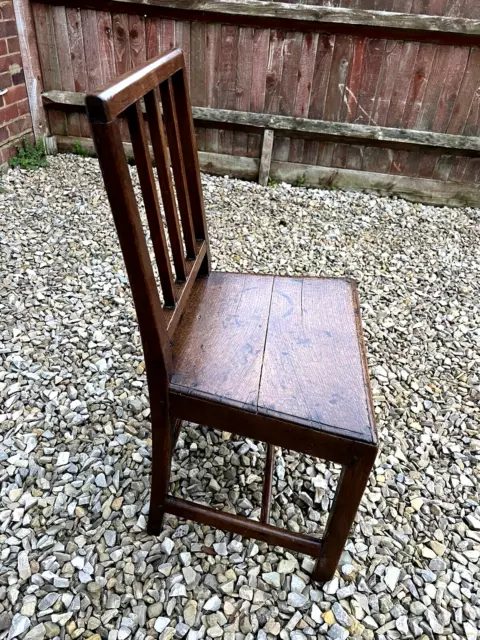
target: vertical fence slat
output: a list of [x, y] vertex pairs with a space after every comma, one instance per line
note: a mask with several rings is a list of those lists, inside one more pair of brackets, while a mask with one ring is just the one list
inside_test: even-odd
[[[75, 84], [70, 47], [67, 20], [67, 16], [65, 7], [59, 6], [52, 7], [53, 15], [54, 30], [57, 48], [61, 52], [61, 62], [59, 65], [61, 80], [61, 89], [68, 91], [75, 91]], [[80, 124], [79, 114], [75, 113], [66, 114], [68, 136], [82, 136]]]
[[[102, 78], [102, 82], [107, 82], [115, 78], [115, 60], [113, 42], [113, 34], [112, 15], [108, 12], [97, 12], [97, 21], [98, 43], [101, 67]], [[102, 84], [97, 80], [96, 88]]]
[[[303, 41], [303, 34], [300, 32], [288, 32], [284, 42], [284, 51], [282, 77], [280, 87], [279, 113], [283, 115], [294, 113], [296, 93], [298, 82], [298, 70], [301, 56]], [[277, 138], [278, 142], [275, 145], [273, 159], [288, 161], [291, 143], [290, 138], [283, 136]]]
[[[49, 90], [61, 87], [62, 81], [59, 56], [57, 46], [53, 17], [53, 11], [54, 7], [34, 3], [32, 5], [38, 49], [43, 80], [44, 89]], [[55, 135], [65, 135], [67, 131], [66, 117], [64, 113], [53, 110], [48, 114], [51, 133]]]
[[[252, 73], [250, 99], [250, 110], [253, 112], [263, 112], [265, 103], [265, 94], [266, 86], [265, 79], [268, 67], [269, 51], [270, 30], [266, 29], [255, 29], [253, 35]], [[257, 134], [249, 134], [248, 141], [247, 153], [249, 157], [259, 157], [260, 153], [261, 136]]]
[[[235, 109], [242, 111], [249, 111], [253, 70], [254, 62], [252, 58], [253, 54], [253, 28], [240, 27], [238, 34], [238, 42], [237, 65], [235, 88]], [[242, 156], [247, 156], [248, 152], [248, 133], [239, 131], [233, 133], [233, 155]]]
[[[317, 48], [319, 34], [305, 33], [303, 36], [302, 49], [299, 63], [298, 78], [293, 115], [297, 117], [307, 118], [311, 96], [315, 61], [315, 55]], [[289, 161], [294, 162], [301, 162], [303, 157], [304, 145], [304, 140], [292, 139], [290, 147]]]
[[[220, 34], [221, 24], [207, 24], [205, 63], [205, 72], [207, 92], [207, 107], [216, 107], [216, 86], [218, 82], [218, 60], [221, 51], [220, 38]], [[208, 152], [218, 152], [218, 146], [219, 134], [218, 130], [209, 127], [206, 132], [205, 143], [205, 150]]]
[[[206, 62], [206, 44], [207, 28], [205, 23], [197, 22], [192, 22], [191, 27], [190, 52], [191, 63], [190, 76], [190, 86], [192, 102], [195, 106], [205, 107], [207, 103], [206, 78], [205, 68]], [[206, 128], [197, 128], [196, 132], [197, 138], [197, 144], [200, 151], [205, 150]]]
[[129, 33], [130, 55], [132, 67], [136, 67], [142, 65], [146, 60], [145, 18], [143, 16], [133, 15], [128, 15]]
[[[231, 25], [221, 25], [221, 40], [220, 44], [217, 70], [218, 76], [216, 88], [215, 104], [216, 108], [235, 109], [235, 90], [237, 59], [237, 49], [238, 27]], [[219, 135], [219, 152], [226, 154], [231, 155], [233, 150], [233, 131], [220, 130]]]
[[119, 76], [131, 68], [131, 62], [129, 40], [129, 28], [128, 15], [126, 14], [121, 13], [112, 15], [114, 52], [116, 72]]
[[[324, 107], [326, 99], [326, 93], [334, 47], [335, 36], [329, 36], [320, 34], [318, 41], [315, 59], [314, 70], [308, 117], [311, 118], [322, 119], [324, 116]], [[310, 164], [316, 164], [318, 155], [319, 145], [318, 141], [309, 140], [305, 142], [304, 149], [303, 162]]]
[[152, 58], [159, 54], [160, 21], [158, 18], [152, 17], [147, 17], [146, 22], [145, 28], [146, 34], [146, 55], [147, 59]]

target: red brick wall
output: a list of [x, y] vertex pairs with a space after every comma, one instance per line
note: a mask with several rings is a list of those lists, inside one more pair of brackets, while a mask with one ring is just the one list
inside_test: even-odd
[[8, 162], [9, 158], [16, 154], [15, 145], [18, 145], [24, 136], [32, 137], [32, 123], [30, 115], [25, 82], [12, 0], [0, 0], [0, 151], [0, 167]]

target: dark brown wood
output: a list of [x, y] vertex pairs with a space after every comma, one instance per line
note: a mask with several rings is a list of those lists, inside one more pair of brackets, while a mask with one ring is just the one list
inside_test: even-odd
[[[182, 53], [172, 70], [170, 53], [153, 61], [149, 73], [133, 71], [97, 94], [87, 101], [96, 147], [134, 298], [144, 350], [152, 419], [152, 478], [148, 532], [158, 535], [166, 512], [317, 557], [314, 579], [327, 580], [333, 575], [367, 481], [378, 448], [355, 283], [345, 278], [290, 278], [266, 275], [210, 273], [207, 232], [196, 147]], [[182, 420], [205, 424], [266, 442], [267, 451], [260, 523], [167, 495], [172, 456]], [[324, 541], [269, 525], [275, 446], [326, 458], [345, 466]], [[121, 111], [125, 111], [164, 298], [162, 307], [119, 129]], [[176, 272], [181, 274], [174, 283], [140, 99], [144, 97], [154, 156], [156, 160]], [[160, 89], [177, 192], [187, 250], [192, 260], [185, 262], [176, 212], [159, 102], [152, 78], [161, 78]], [[105, 114], [116, 114], [113, 121], [99, 122], [97, 96]], [[129, 102], [126, 110], [118, 106]]]
[[205, 242], [198, 241], [196, 250], [197, 254], [195, 260], [187, 262], [187, 278], [185, 283], [175, 283], [176, 294], [178, 302], [175, 309], [164, 309], [165, 320], [170, 338], [172, 338], [176, 328], [185, 309], [196, 278], [201, 271], [207, 254], [207, 248]]
[[170, 78], [160, 85], [160, 91], [171, 160], [173, 171], [179, 209], [187, 255], [187, 259], [195, 259], [195, 239], [192, 220], [190, 204], [189, 189], [186, 176], [183, 155], [183, 148], [180, 139], [179, 124], [177, 119], [176, 106], [171, 80]]
[[91, 122], [109, 122], [113, 120], [129, 106], [137, 101], [154, 88], [169, 78], [171, 74], [180, 69], [183, 63], [183, 56], [181, 50], [175, 49], [160, 58], [156, 58], [137, 69], [128, 72], [104, 86], [100, 91], [90, 94], [86, 97], [87, 108]]
[[169, 496], [166, 501], [165, 511], [178, 517], [199, 521], [204, 524], [245, 536], [250, 536], [256, 539], [264, 541], [272, 545], [282, 546], [297, 552], [317, 556], [321, 547], [321, 540], [304, 534], [291, 533], [287, 530], [254, 521], [244, 517], [217, 511], [207, 506], [193, 503], [179, 498]]
[[205, 240], [207, 244], [207, 269], [210, 270], [210, 260], [207, 229], [203, 198], [203, 194], [200, 177], [198, 157], [189, 92], [185, 70], [183, 67], [179, 72], [174, 74], [171, 79], [175, 102], [177, 106], [177, 116], [186, 178], [189, 191], [189, 199], [195, 234], [197, 240]]
[[264, 474], [264, 483], [262, 497], [262, 504], [260, 522], [269, 524], [270, 513], [272, 493], [272, 485], [275, 455], [275, 447], [269, 443], [267, 446], [267, 451]]
[[171, 383], [175, 388], [191, 394], [209, 398], [317, 429], [371, 443], [375, 441], [373, 433], [373, 416], [367, 391], [368, 376], [359, 346], [359, 335], [355, 316], [359, 313], [353, 283], [342, 279], [314, 278], [289, 278], [254, 275], [212, 273], [210, 277], [196, 282], [186, 311], [173, 338], [173, 369]]
[[319, 557], [312, 576], [316, 580], [320, 582], [331, 579], [335, 571], [352, 525], [374, 463], [376, 452], [372, 451], [370, 456], [355, 459], [348, 465], [343, 467], [339, 480], [334, 502], [330, 511]]
[[305, 4], [294, 4], [283, 2], [270, 2], [263, 0], [251, 0], [247, 3], [240, 0], [202, 0], [45, 0], [49, 4], [60, 4], [64, 6], [79, 6], [83, 8], [119, 12], [138, 13], [140, 8], [141, 14], [176, 20], [198, 21], [275, 29], [293, 29], [303, 31], [317, 31], [327, 34], [341, 34], [362, 36], [368, 38], [383, 38], [397, 40], [407, 40], [464, 46], [480, 46], [480, 21], [476, 19], [465, 19], [446, 16], [424, 15], [382, 11], [372, 11]]
[[167, 143], [158, 97], [156, 89], [147, 93], [144, 98], [156, 167], [167, 224], [177, 280], [186, 281], [186, 270], [183, 246], [178, 220], [175, 198], [171, 175]]
[[158, 195], [154, 180], [152, 165], [148, 149], [142, 114], [138, 102], [128, 108], [127, 114], [129, 129], [147, 217], [157, 264], [165, 305], [169, 307], [175, 307], [175, 298], [171, 268], [164, 229], [159, 206]]
[[376, 450], [376, 442], [374, 445], [318, 430], [312, 429], [295, 421], [290, 422], [284, 417], [280, 418], [262, 414], [249, 410], [249, 407], [213, 398], [207, 397], [200, 393], [195, 395], [182, 388], [178, 388], [170, 384], [170, 405], [174, 414], [179, 415], [186, 420], [221, 430], [228, 424], [228, 430], [238, 435], [273, 444], [277, 447], [294, 450], [297, 452], [330, 460], [336, 464], [349, 464], [354, 458], [369, 455], [372, 450]]

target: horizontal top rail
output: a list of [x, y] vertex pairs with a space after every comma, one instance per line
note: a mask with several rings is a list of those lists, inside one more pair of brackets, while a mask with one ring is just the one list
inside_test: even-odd
[[45, 4], [72, 6], [101, 11], [126, 12], [175, 19], [229, 23], [270, 28], [284, 28], [290, 30], [305, 30], [383, 38], [433, 42], [443, 44], [456, 44], [462, 46], [480, 46], [480, 20], [445, 16], [438, 16], [393, 12], [339, 8], [257, 0], [159, 0], [44, 0]]
[[[405, 148], [414, 147], [425, 150], [432, 150], [457, 153], [475, 157], [480, 155], [480, 137], [457, 135], [410, 129], [404, 129], [300, 118], [286, 116], [201, 107], [193, 107], [193, 116], [197, 125], [239, 128], [246, 131], [273, 130], [288, 136], [309, 138], [315, 136], [340, 142], [355, 143], [376, 146]], [[49, 108], [81, 111], [85, 109], [85, 94], [81, 93], [53, 90], [42, 94], [44, 105]]]
[[112, 121], [126, 109], [177, 71], [183, 68], [184, 64], [183, 54], [180, 49], [174, 49], [166, 54], [137, 68], [133, 73], [129, 71], [103, 86], [98, 92], [87, 95], [85, 100], [90, 119], [94, 122], [103, 123]]

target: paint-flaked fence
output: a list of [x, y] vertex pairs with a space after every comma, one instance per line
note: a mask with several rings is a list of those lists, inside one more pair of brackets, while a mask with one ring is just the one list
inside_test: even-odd
[[[480, 3], [475, 0], [331, 0], [322, 5], [350, 9], [344, 21], [334, 16], [317, 23], [307, 12], [320, 2], [298, 5], [252, 2], [255, 15], [221, 14], [221, 3], [110, 0], [93, 2], [52, 0], [45, 4], [32, 4], [44, 92], [58, 91], [83, 93], [96, 88], [113, 77], [176, 45], [184, 49], [194, 107], [269, 114], [324, 121], [432, 132], [449, 135], [474, 137], [480, 134], [480, 45]], [[396, 177], [414, 177], [413, 190], [435, 191], [449, 183], [465, 185], [466, 202], [472, 201], [472, 186], [480, 180], [480, 154], [445, 152], [443, 137], [429, 149], [414, 144], [374, 146], [368, 140], [325, 137], [288, 136], [286, 131], [275, 131], [271, 164], [280, 176], [313, 182], [336, 184], [340, 175], [358, 185], [359, 173], [365, 174], [365, 186], [382, 182], [384, 191], [401, 192]], [[197, 130], [199, 148], [209, 160], [212, 170], [238, 169], [237, 175], [259, 170], [264, 131], [247, 126], [219, 129], [200, 118]], [[90, 136], [85, 116], [54, 104], [48, 110], [50, 132], [61, 140]], [[409, 25], [400, 39], [395, 29], [411, 13], [445, 17], [445, 30], [453, 29], [452, 39], [429, 30], [434, 28], [424, 19]], [[401, 11], [404, 18], [392, 16], [383, 33], [362, 10]], [[216, 168], [214, 153], [237, 158], [228, 162], [219, 160]], [[288, 7], [297, 12], [294, 20], [288, 21]], [[315, 174], [311, 167], [328, 168]], [[273, 15], [276, 6], [286, 13]], [[262, 18], [260, 4], [268, 16]]]

